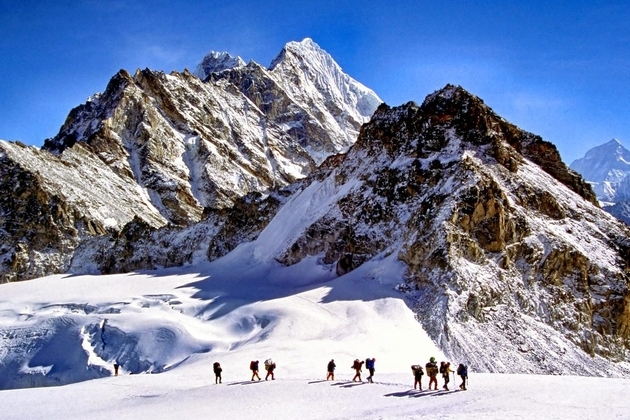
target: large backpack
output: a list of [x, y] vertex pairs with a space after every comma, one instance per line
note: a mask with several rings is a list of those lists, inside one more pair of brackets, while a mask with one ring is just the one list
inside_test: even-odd
[[447, 373], [446, 372], [446, 365], [447, 364], [443, 363], [440, 365], [439, 372], [441, 374]]
[[426, 364], [426, 374], [432, 377], [437, 375], [438, 371], [438, 370], [437, 366], [433, 363], [430, 362]]
[[414, 376], [418, 376], [416, 375], [422, 376], [424, 373], [423, 368], [419, 365], [412, 365], [411, 368], [414, 374]]
[[257, 370], [257, 362], [255, 361], [251, 361], [250, 364], [250, 370]]
[[461, 364], [458, 366], [457, 373], [458, 375], [463, 376], [467, 376], [467, 366], [463, 364]]

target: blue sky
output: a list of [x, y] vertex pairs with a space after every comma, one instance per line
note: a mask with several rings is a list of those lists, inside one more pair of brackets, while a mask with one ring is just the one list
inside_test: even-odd
[[459, 84], [482, 99], [504, 118], [556, 144], [567, 164], [589, 149], [615, 137], [630, 145], [630, 2], [624, 1], [398, 1], [394, 0], [332, 1], [187, 1], [0, 0], [0, 138], [39, 146], [57, 133], [71, 109], [105, 88], [110, 78], [120, 69], [148, 68], [165, 71], [193, 69], [209, 50], [224, 51], [268, 65], [286, 42], [310, 37], [332, 55], [346, 72], [372, 89], [391, 106], [410, 101], [422, 102], [425, 96], [448, 83]]

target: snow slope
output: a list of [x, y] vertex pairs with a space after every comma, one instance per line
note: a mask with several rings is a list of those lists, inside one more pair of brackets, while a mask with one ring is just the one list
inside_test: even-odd
[[626, 419], [629, 406], [626, 397], [630, 387], [630, 380], [591, 378], [480, 374], [471, 376], [469, 390], [465, 392], [422, 392], [411, 389], [411, 375], [376, 374], [384, 380], [373, 385], [348, 382], [350, 374], [338, 375], [339, 380], [328, 382], [323, 380], [324, 371], [316, 376], [297, 379], [287, 379], [279, 375], [275, 382], [251, 382], [235, 372], [225, 373], [224, 384], [214, 385], [210, 366], [197, 364], [183, 372], [171, 372], [160, 375], [127, 375], [63, 387], [0, 392], [0, 403], [3, 407], [3, 420], [91, 419], [97, 420], [150, 418], [156, 420], [179, 418], [292, 419], [450, 419], [482, 420], [493, 419]]
[[[78, 419], [197, 418], [211, 414], [213, 418], [301, 419], [404, 418], [443, 419], [624, 418], [630, 405], [625, 397], [630, 389], [630, 380], [554, 376], [478, 374], [471, 372], [468, 391], [413, 391], [410, 364], [425, 362], [431, 356], [443, 359], [390, 282], [397, 276], [398, 264], [387, 258], [372, 262], [346, 276], [332, 280], [329, 270], [312, 260], [283, 270], [273, 263], [261, 263], [252, 258], [238, 268], [233, 264], [254, 252], [250, 243], [197, 273], [176, 270], [109, 276], [57, 276], [4, 285], [0, 307], [0, 328], [3, 338], [0, 350], [0, 374], [3, 389], [12, 381], [19, 386], [44, 385], [43, 371], [51, 378], [46, 384], [73, 382], [100, 376], [104, 378], [58, 387], [5, 390], [0, 393], [3, 419]], [[278, 365], [275, 382], [250, 382], [249, 360], [273, 357]], [[370, 356], [376, 358], [376, 384], [352, 382], [351, 360]], [[324, 381], [326, 364], [331, 357], [337, 362], [336, 381]], [[212, 370], [214, 360], [223, 365], [223, 384], [215, 385]], [[116, 359], [123, 367], [119, 377], [111, 376]], [[21, 366], [20, 373], [7, 371], [10, 364]], [[32, 384], [18, 381], [18, 375], [32, 379]], [[164, 372], [157, 375], [129, 375], [143, 372]], [[378, 278], [378, 282], [365, 282], [366, 277]]]
[[110, 276], [54, 276], [21, 283], [3, 285], [0, 318], [3, 339], [0, 348], [0, 388], [8, 388], [63, 384], [111, 375], [111, 365], [116, 361], [129, 373], [164, 372], [190, 359], [199, 360], [206, 364], [217, 358], [242, 376], [247, 374], [248, 360], [276, 357], [283, 377], [317, 376], [330, 357], [336, 357], [349, 366], [353, 358], [377, 357], [394, 352], [393, 356], [384, 358], [380, 365], [389, 372], [405, 372], [415, 358], [440, 354], [417, 322], [392, 282], [399, 280], [401, 267], [390, 258], [373, 262], [343, 278], [333, 279], [331, 268], [318, 264], [315, 258], [284, 269], [275, 261], [260, 263], [246, 256], [253, 254], [251, 244], [245, 244], [223, 259], [204, 267], [201, 272], [170, 271]]

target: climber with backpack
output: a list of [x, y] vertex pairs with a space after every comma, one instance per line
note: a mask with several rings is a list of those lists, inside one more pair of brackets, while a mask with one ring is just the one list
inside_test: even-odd
[[355, 370], [355, 375], [352, 380], [353, 382], [357, 380], [357, 378], [359, 382], [362, 382], [361, 376], [362, 368], [364, 361], [359, 361], [359, 359], [355, 359], [351, 368]]
[[429, 362], [425, 365], [426, 370], [426, 374], [430, 377], [428, 389], [431, 390], [431, 384], [434, 384], [434, 390], [437, 390], [437, 385], [438, 385], [437, 381], [438, 369], [437, 364], [434, 357], [431, 357]]
[[450, 362], [441, 362], [440, 371], [444, 380], [443, 390], [444, 389], [448, 391], [449, 390], [448, 385], [450, 381], [450, 374], [452, 371], [450, 367]]
[[259, 361], [257, 360], [255, 361], [251, 361], [250, 364], [250, 369], [252, 372], [252, 376], [251, 381], [254, 381], [254, 378], [256, 378], [260, 381], [261, 379], [258, 373], [259, 367]]
[[336, 367], [336, 365], [333, 358], [327, 365], [327, 375], [326, 380], [334, 380], [334, 371]]
[[272, 380], [275, 380], [274, 371], [276, 367], [275, 361], [274, 363], [271, 359], [266, 359], [264, 363], [267, 374], [265, 380], [269, 380], [270, 375]]
[[460, 363], [457, 369], [457, 375], [459, 375], [462, 380], [462, 382], [459, 387], [462, 390], [467, 390], [467, 386], [466, 388], [468, 376], [467, 371], [467, 366], [461, 363]]
[[367, 377], [367, 381], [371, 383], [373, 383], [373, 378], [375, 370], [375, 358], [367, 358], [365, 361], [365, 365], [368, 370], [370, 374], [371, 375]]
[[215, 376], [215, 384], [219, 384], [222, 383], [222, 377], [221, 375], [222, 369], [219, 362], [214, 362], [213, 365], [213, 369]]
[[420, 365], [412, 365], [411, 367], [414, 377], [414, 388], [415, 390], [417, 385], [419, 390], [422, 390], [422, 386], [421, 382], [423, 374], [424, 374], [423, 369]]

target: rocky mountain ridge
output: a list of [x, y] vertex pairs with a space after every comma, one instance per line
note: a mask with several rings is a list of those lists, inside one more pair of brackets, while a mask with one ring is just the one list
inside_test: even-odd
[[[273, 86], [265, 92], [265, 103], [255, 103], [240, 89], [248, 89], [224, 79], [201, 80], [187, 71], [168, 74], [147, 69], [138, 71], [132, 76], [123, 69], [112, 78], [104, 92], [93, 96], [84, 104], [72, 110], [57, 136], [47, 140], [41, 150], [5, 142], [0, 143], [0, 152], [7, 163], [3, 166], [3, 188], [8, 201], [17, 185], [27, 189], [22, 195], [26, 201], [38, 196], [38, 206], [12, 203], [1, 209], [4, 245], [1, 260], [0, 278], [6, 282], [69, 270], [75, 248], [87, 240], [105, 233], [114, 241], [132, 221], [153, 230], [168, 226], [189, 226], [199, 222], [209, 212], [230, 208], [240, 197], [250, 193], [266, 193], [275, 188], [288, 185], [310, 173], [325, 156], [345, 150], [357, 135], [347, 127], [357, 127], [370, 117], [352, 109], [363, 94], [376, 107], [380, 100], [374, 93], [349, 77], [327, 77], [319, 72], [321, 59], [333, 60], [310, 39], [292, 44], [309, 57], [300, 58], [300, 76], [290, 77], [286, 71], [281, 78], [272, 78], [267, 70], [251, 61], [250, 66], [261, 69], [264, 84], [272, 80]], [[295, 80], [318, 85], [316, 89], [297, 97], [287, 94]], [[58, 241], [32, 240], [37, 236], [49, 236], [59, 229], [69, 232], [68, 243], [61, 248]], [[347, 102], [337, 102], [334, 108], [322, 108], [315, 105], [340, 100], [330, 94], [339, 91], [359, 92]], [[223, 64], [223, 71], [240, 61], [221, 54], [209, 54]], [[273, 60], [277, 68], [285, 68], [283, 62], [298, 60], [296, 54], [283, 54], [287, 58]], [[64, 213], [50, 207], [48, 194], [62, 202]], [[24, 186], [18, 177], [36, 177], [39, 182]], [[268, 109], [289, 109], [278, 118]], [[17, 229], [11, 220], [21, 218], [24, 228]], [[206, 57], [199, 67], [208, 70], [211, 64]], [[98, 252], [108, 253], [107, 240]], [[40, 221], [45, 217], [52, 220], [44, 226]], [[85, 227], [96, 226], [96, 233]], [[104, 272], [114, 268], [101, 267]]]
[[[320, 258], [322, 265], [332, 265], [339, 276], [354, 270], [366, 262], [394, 256], [406, 266], [406, 274], [398, 289], [405, 294], [425, 329], [442, 350], [454, 360], [468, 360], [475, 371], [597, 375], [627, 375], [630, 319], [628, 266], [630, 262], [630, 230], [598, 207], [591, 190], [583, 180], [563, 164], [554, 146], [500, 118], [480, 100], [459, 87], [448, 86], [427, 98], [421, 107], [411, 102], [395, 109], [382, 104], [347, 155], [332, 158], [306, 179], [294, 184], [285, 198], [271, 197], [257, 205], [283, 202], [268, 224], [246, 226], [240, 213], [230, 216], [217, 233], [209, 249], [210, 260], [226, 254], [242, 240], [254, 238], [254, 255], [262, 261], [273, 259], [289, 266], [309, 258]], [[311, 216], [299, 226], [285, 226], [290, 215], [300, 212]], [[222, 231], [240, 229], [241, 237], [227, 248]], [[256, 247], [257, 240], [264, 244], [275, 243], [276, 247]]]

